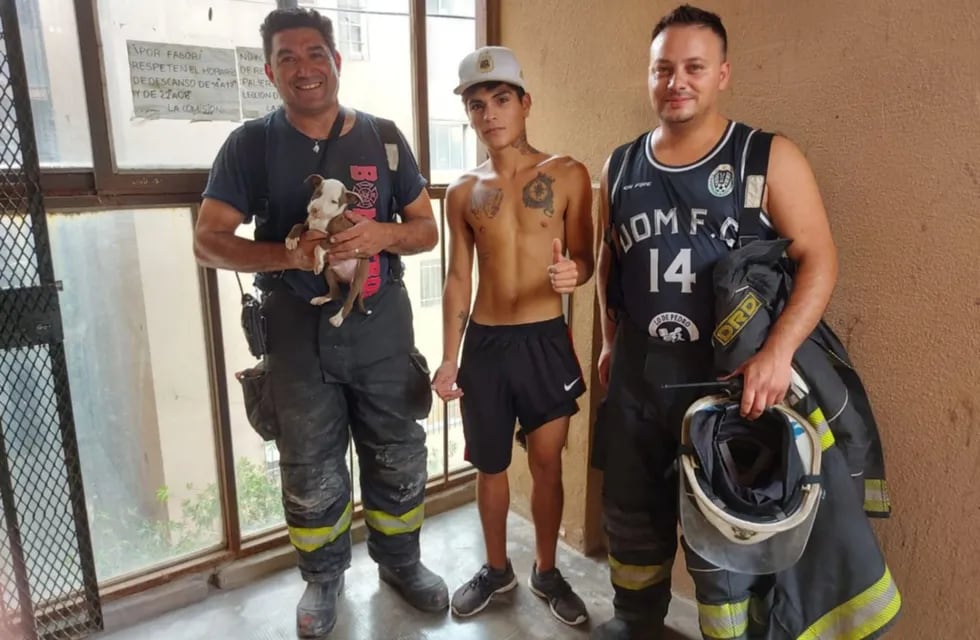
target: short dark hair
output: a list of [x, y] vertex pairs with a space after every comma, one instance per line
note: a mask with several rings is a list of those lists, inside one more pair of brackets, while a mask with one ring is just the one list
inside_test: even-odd
[[727, 57], [727, 33], [720, 17], [716, 14], [684, 3], [660, 19], [654, 28], [652, 33], [651, 42], [662, 32], [670, 26], [695, 26], [706, 27], [716, 34], [721, 40], [723, 57]]
[[303, 8], [275, 9], [267, 15], [260, 27], [266, 63], [270, 63], [273, 36], [277, 33], [286, 30], [300, 28], [311, 28], [320, 32], [331, 53], [336, 52], [332, 21], [327, 17], [322, 15], [315, 10]]
[[514, 91], [519, 99], [522, 99], [526, 93], [525, 89], [516, 85], [510, 83], [499, 81], [494, 81], [490, 80], [472, 85], [463, 92], [463, 100], [465, 101], [472, 92], [480, 90], [489, 90], [494, 89], [502, 85], [506, 85]]

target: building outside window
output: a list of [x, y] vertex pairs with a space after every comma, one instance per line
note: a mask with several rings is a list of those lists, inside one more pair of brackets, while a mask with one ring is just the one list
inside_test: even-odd
[[442, 299], [442, 282], [441, 263], [439, 259], [422, 261], [419, 266], [420, 280], [420, 306], [425, 307], [434, 306], [440, 304]]
[[435, 171], [460, 171], [466, 169], [466, 155], [465, 136], [468, 124], [458, 122], [442, 122], [432, 121], [430, 125], [430, 148], [431, 168]]
[[348, 60], [364, 61], [368, 58], [365, 16], [362, 12], [364, 7], [361, 0], [338, 0], [338, 6], [339, 16], [337, 34], [339, 48], [343, 57]]
[[427, 0], [427, 13], [430, 15], [449, 16], [468, 17], [474, 15], [475, 8], [474, 4], [474, 0]]

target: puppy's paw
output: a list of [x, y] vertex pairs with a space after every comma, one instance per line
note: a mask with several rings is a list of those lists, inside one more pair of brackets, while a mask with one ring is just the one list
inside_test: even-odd
[[313, 270], [315, 274], [321, 274], [326, 267], [326, 263], [327, 251], [321, 246], [317, 246], [314, 251], [314, 265]]
[[315, 297], [310, 300], [310, 305], [321, 306], [332, 300], [332, 296], [326, 295], [328, 296], [321, 296]]
[[335, 327], [340, 327], [344, 320], [343, 313], [342, 309], [329, 319], [330, 324]]
[[287, 237], [285, 240], [286, 249], [291, 251], [296, 249], [299, 245], [299, 238]]

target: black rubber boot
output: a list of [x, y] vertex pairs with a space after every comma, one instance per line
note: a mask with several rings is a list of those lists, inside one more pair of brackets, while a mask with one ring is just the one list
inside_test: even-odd
[[379, 575], [380, 579], [395, 588], [408, 603], [419, 610], [427, 612], [438, 612], [446, 609], [449, 605], [448, 588], [443, 579], [426, 568], [421, 562], [401, 567], [387, 567], [379, 564]]
[[594, 628], [590, 635], [590, 640], [662, 640], [664, 636], [664, 625], [662, 621], [657, 622], [646, 620], [627, 621], [618, 615]]
[[337, 598], [345, 583], [342, 575], [334, 580], [320, 583], [309, 583], [297, 607], [297, 633], [300, 638], [320, 638], [330, 633], [336, 624], [337, 616]]

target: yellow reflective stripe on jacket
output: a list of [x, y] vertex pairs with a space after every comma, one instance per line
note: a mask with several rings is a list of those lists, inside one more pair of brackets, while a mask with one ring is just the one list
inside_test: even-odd
[[633, 591], [645, 589], [661, 582], [668, 578], [671, 574], [673, 558], [660, 565], [633, 565], [621, 563], [610, 554], [608, 558], [612, 583], [616, 586]]
[[828, 423], [821, 409], [818, 407], [811, 412], [807, 417], [812, 426], [817, 429], [820, 438], [822, 451], [825, 451], [835, 444], [835, 439]]
[[352, 517], [352, 503], [348, 502], [346, 507], [336, 523], [329, 527], [309, 528], [288, 526], [290, 541], [294, 547], [302, 551], [311, 552], [333, 542], [350, 528]]
[[373, 529], [385, 535], [395, 535], [413, 532], [421, 527], [424, 519], [424, 505], [420, 505], [404, 514], [397, 516], [378, 510], [365, 510], [365, 522]]
[[827, 613], [817, 621], [799, 637], [799, 640], [859, 640], [870, 636], [881, 629], [896, 617], [901, 607], [901, 596], [887, 566], [884, 574], [876, 583], [863, 592]]
[[890, 513], [891, 507], [886, 481], [881, 479], [865, 479], [864, 507], [865, 511], [875, 513]]
[[749, 617], [749, 598], [739, 602], [716, 605], [712, 605], [699, 602], [697, 604], [701, 631], [706, 638], [722, 640], [730, 640], [740, 638], [747, 632]]

